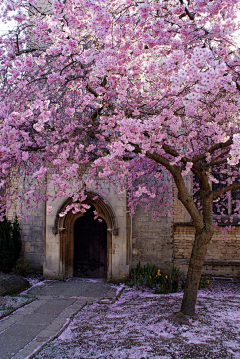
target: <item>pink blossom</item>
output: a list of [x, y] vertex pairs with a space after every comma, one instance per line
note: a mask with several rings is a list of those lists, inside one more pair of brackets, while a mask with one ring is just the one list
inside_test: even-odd
[[[144, 1], [139, 3], [128, 0], [111, 1], [73, 0], [65, 1], [53, 0], [51, 15], [34, 14], [30, 22], [23, 4], [17, 0], [2, 0], [2, 18], [7, 24], [9, 16], [9, 7], [17, 10], [18, 29], [0, 37], [1, 80], [0, 139], [0, 170], [7, 198], [1, 204], [0, 214], [21, 197], [12, 187], [11, 174], [14, 169], [23, 177], [28, 174], [31, 191], [37, 185], [51, 187], [55, 197], [72, 197], [75, 203], [66, 210], [85, 213], [86, 209], [81, 205], [86, 199], [85, 187], [96, 185], [99, 195], [104, 192], [100, 185], [105, 180], [121, 193], [127, 193], [130, 214], [140, 204], [155, 217], [173, 215], [173, 206], [169, 205], [173, 196], [172, 186], [173, 182], [182, 193], [179, 197], [192, 219], [197, 216], [199, 220], [192, 223], [202, 223], [204, 201], [199, 204], [194, 200], [194, 188], [185, 184], [186, 178], [191, 181], [194, 175], [200, 179], [199, 186], [209, 183], [208, 194], [219, 204], [221, 198], [213, 198], [217, 192], [213, 189], [220, 171], [224, 178], [219, 183], [227, 192], [230, 188], [228, 183], [239, 185], [240, 140], [239, 135], [239, 47], [236, 41], [236, 32], [239, 28], [239, 2], [235, 0], [212, 2], [196, 0], [182, 4], [178, 1]], [[29, 196], [29, 188], [25, 188], [29, 209], [31, 200], [37, 202], [42, 199]], [[211, 214], [212, 222], [218, 220]]]
[[27, 68], [31, 68], [33, 65], [33, 60], [32, 56], [28, 56], [25, 60], [25, 65]]
[[27, 152], [22, 152], [22, 157], [23, 161], [27, 161], [29, 157], [29, 153]]

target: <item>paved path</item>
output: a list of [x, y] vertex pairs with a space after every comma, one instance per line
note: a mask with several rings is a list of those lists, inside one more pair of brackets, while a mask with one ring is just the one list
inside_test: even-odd
[[16, 359], [31, 358], [34, 353], [48, 342], [58, 335], [65, 329], [72, 317], [86, 305], [95, 301], [110, 302], [116, 297], [116, 288], [102, 280], [86, 280], [73, 278], [64, 282], [56, 281], [48, 281], [41, 285], [31, 288], [27, 293], [36, 297], [37, 299], [28, 305], [19, 309], [4, 319], [0, 320], [0, 359], [7, 359], [12, 358]]

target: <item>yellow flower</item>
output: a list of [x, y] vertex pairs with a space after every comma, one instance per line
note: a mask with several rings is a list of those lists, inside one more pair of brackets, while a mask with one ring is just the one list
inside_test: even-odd
[[151, 276], [148, 277], [151, 279]]
[[165, 276], [166, 280], [168, 277], [166, 274]]
[[160, 276], [160, 269], [158, 269], [157, 275]]
[[209, 284], [209, 280], [207, 280], [207, 284]]

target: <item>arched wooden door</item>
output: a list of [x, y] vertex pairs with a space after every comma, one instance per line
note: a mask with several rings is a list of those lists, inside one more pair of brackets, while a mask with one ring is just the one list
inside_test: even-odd
[[102, 218], [102, 221], [94, 220], [94, 213], [95, 209], [93, 205], [84, 213], [84, 216], [80, 217], [75, 221], [74, 228], [74, 276], [82, 277], [101, 278], [107, 278], [107, 226], [106, 222]]

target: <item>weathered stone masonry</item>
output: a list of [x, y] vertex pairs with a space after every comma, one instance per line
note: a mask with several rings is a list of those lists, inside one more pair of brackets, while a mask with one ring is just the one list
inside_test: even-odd
[[[108, 236], [109, 240], [108, 257], [108, 280], [119, 281], [139, 262], [143, 265], [153, 264], [167, 272], [171, 271], [173, 265], [180, 268], [182, 272], [186, 274], [194, 237], [194, 228], [190, 223], [190, 218], [177, 199], [173, 203], [175, 216], [171, 218], [159, 217], [157, 221], [153, 221], [150, 213], [146, 213], [143, 208], [138, 208], [132, 220], [127, 214], [126, 195], [120, 201], [113, 188], [110, 189], [106, 198], [112, 209], [118, 225], [118, 233], [113, 233], [109, 227]], [[73, 272], [71, 268], [73, 227], [69, 223], [70, 227], [64, 229], [64, 232], [54, 229], [57, 212], [66, 199], [58, 199], [54, 204], [54, 216], [46, 215], [44, 202], [29, 216], [29, 220], [20, 222], [22, 233], [24, 256], [30, 261], [32, 268], [36, 271], [43, 272], [46, 277], [62, 279], [71, 276]], [[220, 227], [218, 228], [209, 246], [203, 273], [218, 276], [240, 276], [240, 227], [236, 227], [233, 231], [223, 234]], [[64, 271], [65, 262], [68, 268]], [[66, 257], [63, 262], [63, 252]]]

